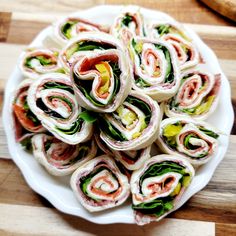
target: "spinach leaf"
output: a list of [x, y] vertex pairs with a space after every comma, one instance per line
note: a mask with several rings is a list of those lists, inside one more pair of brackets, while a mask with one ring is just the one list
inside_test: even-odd
[[141, 185], [144, 179], [151, 177], [160, 176], [166, 173], [171, 172], [175, 172], [183, 175], [190, 175], [185, 171], [185, 167], [181, 166], [181, 165], [174, 162], [169, 161], [165, 161], [161, 163], [157, 163], [150, 166], [141, 177], [140, 180], [140, 185]]
[[33, 120], [34, 125], [37, 126], [41, 124], [41, 123], [35, 115], [30, 109], [28, 105], [26, 98], [23, 105], [23, 107], [26, 113], [27, 118], [29, 118], [32, 122]]
[[135, 83], [140, 87], [142, 88], [149, 87], [151, 86], [147, 83], [146, 83], [145, 79], [144, 81], [141, 77], [139, 77], [135, 79]]
[[190, 138], [200, 138], [198, 136], [191, 134], [187, 135], [184, 139], [184, 145], [187, 149], [194, 150], [198, 148], [198, 146], [195, 146], [193, 145], [189, 142]]
[[145, 120], [146, 124], [149, 124], [152, 112], [150, 106], [148, 104], [141, 100], [137, 98], [132, 96], [128, 96], [126, 99], [127, 102], [139, 108], [145, 115]]
[[166, 197], [162, 198], [156, 199], [150, 202], [145, 203], [141, 203], [137, 205], [132, 205], [132, 208], [135, 210], [140, 212], [144, 214], [151, 214], [156, 216], [159, 217], [165, 213], [169, 211], [174, 208], [173, 201], [174, 198], [170, 197]]
[[29, 152], [32, 152], [32, 144], [31, 140], [32, 136], [28, 137], [27, 137], [20, 142], [20, 143], [24, 148], [26, 150]]
[[51, 96], [50, 99], [50, 101], [55, 98], [56, 98], [63, 101], [69, 105], [67, 106], [71, 107], [69, 108], [73, 110], [73, 106], [70, 100], [65, 97], [59, 96]]
[[163, 45], [155, 44], [155, 47], [158, 49], [162, 50], [164, 52], [165, 56], [166, 59], [168, 64], [167, 66], [167, 70], [166, 74], [165, 83], [169, 83], [171, 84], [174, 80], [174, 74], [171, 58], [169, 50], [164, 46]]
[[97, 120], [96, 113], [95, 113], [91, 111], [85, 110], [79, 114], [79, 118], [80, 118], [87, 122], [92, 123], [96, 121]]
[[122, 22], [123, 25], [129, 27], [127, 26], [131, 23], [129, 22], [132, 22], [133, 19], [131, 18], [133, 17], [127, 14], [123, 17], [123, 18], [121, 22]]
[[48, 151], [52, 144], [52, 141], [51, 140], [47, 140], [44, 146], [45, 151]]
[[[79, 89], [80, 89], [84, 96], [92, 103], [97, 106], [102, 107], [107, 105], [101, 103], [94, 98], [90, 93], [91, 89], [92, 89], [92, 85], [91, 81], [79, 81], [75, 76], [75, 74], [72, 75], [75, 77], [74, 80], [78, 88]], [[114, 90], [112, 95], [109, 101], [110, 102], [112, 101], [115, 95], [116, 95], [120, 88], [120, 79], [119, 79], [121, 72], [118, 63], [109, 63], [113, 71], [114, 79]]]
[[66, 22], [64, 25], [63, 25], [61, 30], [64, 36], [68, 39], [72, 38], [71, 37], [71, 35], [72, 27], [78, 22], [71, 21]]
[[201, 126], [197, 128], [199, 128], [199, 129], [209, 136], [210, 136], [216, 139], [220, 136], [216, 133]]
[[95, 98], [93, 98], [90, 94], [85, 88], [84, 86], [83, 88], [83, 86], [76, 84], [78, 88], [79, 89], [80, 89], [84, 96], [92, 103], [97, 106], [101, 107], [105, 106], [105, 105], [95, 100]]
[[72, 135], [80, 131], [81, 127], [81, 123], [84, 121], [82, 119], [78, 118], [69, 129], [61, 129], [63, 128], [56, 127], [57, 130], [63, 132], [63, 133], [68, 135]]
[[[86, 176], [83, 176], [80, 180], [80, 187], [84, 194], [88, 196], [93, 199], [98, 201], [99, 200], [95, 198], [91, 196], [90, 197], [87, 191], [87, 187], [89, 183], [90, 183], [92, 178], [98, 173], [104, 170], [106, 170], [110, 172], [111, 173], [112, 173], [112, 175], [116, 180], [116, 177], [109, 169], [103, 166], [96, 168], [95, 166], [95, 170], [91, 172], [91, 173]], [[114, 192], [109, 193], [111, 194]], [[115, 189], [114, 193], [116, 191]]]
[[103, 131], [107, 135], [113, 139], [114, 139], [118, 141], [127, 141], [126, 137], [117, 129], [108, 121], [105, 119], [100, 115], [98, 120], [99, 122], [99, 127], [101, 131]]
[[43, 89], [52, 89], [56, 88], [66, 90], [73, 94], [74, 94], [74, 91], [72, 87], [68, 85], [62, 83], [56, 82], [48, 82], [46, 83], [45, 83], [43, 87], [45, 88]]
[[158, 32], [159, 36], [160, 37], [165, 34], [169, 33], [171, 26], [169, 25], [160, 25], [157, 27], [156, 28]]

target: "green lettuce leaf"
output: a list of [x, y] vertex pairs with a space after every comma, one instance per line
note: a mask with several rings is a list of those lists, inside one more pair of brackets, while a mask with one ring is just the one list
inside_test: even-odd
[[108, 121], [105, 119], [100, 115], [99, 118], [99, 126], [100, 130], [104, 132], [107, 135], [113, 139], [119, 141], [125, 141], [127, 140], [125, 136], [118, 130]]
[[152, 112], [150, 106], [148, 104], [141, 100], [137, 98], [132, 96], [128, 96], [126, 99], [127, 102], [139, 108], [145, 115], [145, 123], [148, 125], [149, 124]]
[[143, 203], [136, 205], [132, 205], [132, 207], [133, 209], [138, 211], [144, 214], [151, 214], [156, 216], [159, 217], [165, 213], [169, 211], [174, 208], [173, 202], [173, 198], [171, 197], [166, 197], [162, 198], [156, 199], [152, 201], [147, 203]]
[[132, 22], [133, 19], [131, 18], [133, 17], [127, 14], [123, 17], [123, 18], [121, 22], [122, 22], [123, 25], [129, 27], [127, 26], [131, 23], [129, 22]]
[[170, 31], [171, 26], [169, 25], [165, 25], [167, 24], [163, 25], [159, 25], [158, 27], [156, 27], [157, 32], [158, 30], [159, 37], [163, 36], [165, 34], [169, 33]]
[[210, 136], [216, 139], [220, 136], [216, 133], [201, 126], [200, 128], [199, 126], [199, 129], [209, 136]]
[[96, 113], [95, 113], [91, 111], [85, 110], [79, 114], [79, 118], [80, 118], [87, 122], [92, 123], [96, 121], [97, 120], [97, 116]]

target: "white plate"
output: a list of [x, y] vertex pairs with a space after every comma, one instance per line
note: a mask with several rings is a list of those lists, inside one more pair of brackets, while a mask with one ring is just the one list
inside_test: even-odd
[[[32, 155], [25, 152], [15, 140], [14, 132], [11, 115], [11, 99], [12, 93], [23, 77], [17, 66], [15, 67], [8, 81], [5, 92], [5, 99], [3, 113], [3, 122], [6, 134], [10, 153], [14, 161], [20, 169], [31, 188], [38, 193], [43, 196], [49, 201], [58, 209], [63, 212], [81, 217], [90, 221], [101, 224], [118, 223], [134, 223], [134, 219], [130, 204], [130, 201], [119, 207], [99, 213], [90, 213], [81, 206], [76, 199], [69, 185], [69, 177], [55, 177], [48, 174], [41, 165], [39, 165]], [[197, 192], [204, 188], [211, 178], [217, 166], [224, 157], [229, 143], [229, 136], [232, 126], [234, 117], [232, 108], [229, 82], [222, 71], [215, 55], [211, 49], [191, 30], [187, 28], [187, 30], [198, 47], [203, 57], [206, 62], [205, 66], [207, 70], [213, 73], [221, 73], [222, 77], [222, 87], [220, 93], [220, 100], [216, 111], [209, 117], [208, 121], [220, 129], [226, 135], [221, 135], [220, 140], [220, 147], [214, 157], [206, 164], [198, 169], [194, 178], [191, 184], [183, 196], [177, 207], [181, 206], [192, 196]], [[92, 20], [98, 23], [108, 24], [112, 22], [115, 16], [118, 15], [123, 6], [99, 6], [74, 14], [83, 18]], [[141, 8], [141, 12], [145, 19], [159, 19], [174, 20], [171, 17], [161, 12]], [[50, 33], [52, 29], [51, 26], [42, 31], [34, 40], [30, 46], [40, 46]]]

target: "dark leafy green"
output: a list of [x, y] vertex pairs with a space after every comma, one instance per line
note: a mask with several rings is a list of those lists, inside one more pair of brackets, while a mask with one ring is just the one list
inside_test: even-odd
[[147, 83], [145, 83], [147, 82], [140, 77], [137, 77], [135, 80], [135, 82], [138, 86], [143, 88], [151, 86]]
[[42, 86], [46, 89], [52, 89], [56, 88], [66, 90], [73, 94], [74, 94], [74, 91], [72, 87], [68, 85], [62, 83], [56, 82], [48, 82], [46, 83]]
[[[94, 98], [90, 93], [90, 92], [92, 88], [92, 81], [84, 81], [78, 80], [75, 76], [75, 74], [72, 75], [75, 77], [74, 80], [75, 81], [78, 88], [79, 89], [80, 89], [83, 94], [90, 102], [99, 107], [102, 107], [107, 105], [101, 103]], [[121, 73], [118, 63], [109, 63], [113, 71], [115, 85], [114, 83], [114, 90], [109, 102], [113, 100], [115, 95], [116, 95], [120, 88], [120, 80], [119, 78]]]
[[160, 25], [157, 27], [156, 28], [160, 37], [165, 34], [169, 33], [171, 26], [169, 25]]
[[144, 214], [152, 214], [158, 217], [159, 217], [165, 213], [166, 212], [170, 211], [174, 207], [173, 202], [173, 198], [171, 197], [166, 197], [162, 198], [156, 199], [152, 201], [147, 203], [143, 203], [136, 205], [132, 205], [132, 207], [133, 209], [138, 211]]
[[195, 146], [193, 145], [188, 141], [192, 138], [199, 138], [199, 137], [193, 134], [191, 134], [187, 135], [184, 139], [184, 145], [187, 149], [194, 150], [198, 148], [198, 146]]
[[79, 118], [80, 118], [87, 122], [92, 123], [96, 121], [97, 120], [97, 116], [96, 113], [95, 113], [91, 111], [85, 110], [79, 114]]
[[132, 96], [128, 96], [126, 99], [127, 102], [139, 108], [145, 115], [145, 122], [148, 126], [151, 116], [152, 112], [150, 106], [148, 104], [141, 100], [137, 98]]
[[28, 137], [24, 139], [20, 142], [21, 144], [24, 148], [26, 150], [29, 152], [32, 152], [32, 145], [31, 138], [33, 137], [29, 136], [31, 137]]
[[130, 21], [131, 23], [133, 19], [132, 16], [131, 16], [127, 14], [123, 17], [122, 22], [122, 24], [128, 27], [128, 26], [130, 23]]
[[216, 139], [220, 136], [216, 133], [201, 126], [200, 125], [199, 129], [209, 136], [210, 136]]
[[34, 125], [37, 126], [41, 124], [41, 123], [38, 119], [30, 109], [28, 105], [26, 98], [23, 105], [23, 107], [26, 113], [27, 118], [29, 118], [32, 122], [33, 120]]
[[98, 120], [99, 122], [99, 127], [101, 131], [103, 131], [107, 135], [113, 139], [114, 139], [118, 141], [127, 141], [126, 137], [117, 129], [108, 121], [105, 119], [104, 118], [104, 117], [100, 115]]
[[[170, 53], [168, 49], [164, 46], [159, 44], [155, 44], [155, 47], [158, 49], [162, 50], [164, 53], [165, 57], [167, 61], [167, 67], [165, 81], [163, 82], [172, 84], [174, 80], [174, 72], [171, 59]], [[135, 81], [135, 83], [139, 85], [141, 87], [149, 87], [149, 86], [142, 78], [138, 77]], [[141, 63], [141, 53], [139, 52], [135, 49], [136, 43], [134, 39], [132, 39], [131, 44], [139, 58], [139, 62]]]
[[[80, 187], [84, 194], [95, 200], [99, 201], [99, 200], [88, 195], [87, 188], [88, 185], [93, 177], [98, 173], [104, 170], [107, 170], [112, 173], [112, 175], [116, 180], [116, 176], [107, 168], [107, 167], [103, 166], [96, 168], [95, 166], [95, 170], [91, 172], [91, 173], [86, 176], [82, 177], [80, 180]], [[111, 194], [115, 192], [116, 190], [115, 191], [110, 193]]]
[[50, 98], [50, 102], [52, 99], [56, 99], [55, 98], [63, 101], [68, 104], [68, 105], [73, 111], [73, 106], [70, 100], [65, 97], [61, 96], [51, 96]]
[[80, 131], [81, 127], [81, 125], [83, 121], [82, 119], [78, 118], [69, 129], [64, 129], [57, 127], [57, 131], [58, 130], [68, 135], [72, 135]]
[[183, 175], [188, 175], [190, 174], [185, 171], [185, 167], [181, 166], [181, 165], [174, 162], [169, 161], [165, 161], [163, 162], [154, 164], [149, 167], [141, 177], [140, 180], [140, 185], [141, 185], [144, 179], [151, 177], [159, 176], [169, 172], [175, 172]]
[[63, 25], [63, 26], [61, 30], [63, 34], [64, 34], [67, 39], [70, 39], [71, 37], [71, 31], [72, 27], [77, 23], [73, 21], [69, 21], [67, 22]]
[[165, 82], [165, 83], [169, 83], [171, 84], [174, 80], [174, 72], [171, 59], [170, 53], [168, 49], [164, 46], [163, 45], [155, 44], [155, 47], [158, 49], [162, 50], [164, 52], [165, 56], [166, 59], [168, 64], [167, 67]]
[[[139, 183], [140, 187], [140, 191], [142, 194], [141, 186], [143, 181], [147, 178], [158, 176], [160, 176], [166, 173], [173, 172], [179, 173], [183, 176], [180, 180], [180, 183], [182, 183], [185, 176], [189, 176], [190, 174], [186, 171], [185, 167], [175, 162], [169, 161], [165, 161], [160, 163], [156, 163], [150, 166], [140, 178], [140, 182]], [[158, 198], [153, 200], [153, 201], [146, 203], [141, 203], [137, 205], [132, 205], [133, 209], [140, 212], [144, 214], [150, 214], [159, 217], [165, 213], [171, 210], [174, 206], [173, 204], [174, 196], [166, 196], [168, 197]]]

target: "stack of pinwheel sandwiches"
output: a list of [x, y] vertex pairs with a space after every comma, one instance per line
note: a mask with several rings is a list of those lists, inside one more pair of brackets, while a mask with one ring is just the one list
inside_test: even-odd
[[[131, 196], [135, 220], [140, 225], [159, 220], [176, 209], [176, 205], [194, 177], [196, 167], [205, 164], [215, 155], [218, 145], [219, 131], [204, 121], [216, 108], [221, 82], [220, 76], [198, 68], [204, 61], [193, 41], [182, 25], [175, 22], [160, 21], [156, 22], [145, 21], [139, 9], [125, 8], [109, 28], [77, 17], [67, 17], [53, 25], [51, 38], [55, 43], [55, 48], [28, 48], [21, 57], [19, 65], [24, 77], [14, 94], [12, 106], [16, 139], [26, 151], [32, 152], [34, 157], [51, 175], [58, 176], [71, 175], [71, 187], [81, 205], [92, 213], [120, 206]], [[154, 146], [159, 147], [159, 154], [152, 157], [150, 149]]]

